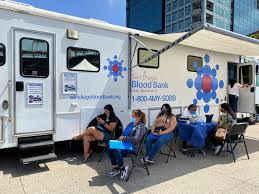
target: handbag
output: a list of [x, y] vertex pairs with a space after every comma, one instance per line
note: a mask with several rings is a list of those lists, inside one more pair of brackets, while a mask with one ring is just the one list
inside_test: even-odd
[[[165, 131], [166, 129], [166, 127], [164, 126], [160, 126], [162, 127], [155, 127], [154, 132], [157, 133], [162, 132], [160, 131]], [[165, 121], [165, 126], [166, 124], [166, 123], [169, 117], [167, 117]]]
[[227, 129], [222, 128], [218, 128], [215, 134], [215, 137], [218, 139], [224, 140], [226, 137], [227, 133]]

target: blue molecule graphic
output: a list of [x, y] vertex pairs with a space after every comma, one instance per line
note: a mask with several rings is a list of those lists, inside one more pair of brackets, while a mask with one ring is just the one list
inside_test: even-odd
[[215, 103], [219, 104], [219, 100], [217, 97], [217, 92], [218, 88], [223, 88], [224, 86], [224, 81], [222, 80], [218, 81], [217, 76], [217, 72], [220, 68], [218, 64], [213, 68], [211, 68], [209, 64], [210, 60], [210, 57], [207, 53], [204, 57], [204, 62], [207, 64], [202, 67], [198, 67], [198, 64], [194, 63], [193, 64], [193, 65], [197, 72], [197, 77], [194, 79], [188, 79], [186, 83], [188, 88], [193, 88], [193, 87], [197, 90], [196, 94], [196, 98], [193, 99], [193, 104], [198, 104], [198, 100], [199, 101], [203, 100], [206, 103], [204, 107], [204, 112], [207, 113], [210, 111], [210, 107], [208, 103], [212, 100], [215, 100]]
[[124, 62], [123, 60], [119, 61], [117, 55], [114, 55], [113, 60], [107, 59], [109, 65], [108, 66], [104, 66], [104, 70], [108, 70], [109, 72], [108, 77], [113, 77], [115, 82], [119, 81], [118, 80], [118, 76], [119, 77], [123, 78], [123, 72], [127, 71], [127, 67], [123, 67], [123, 62]]
[[210, 57], [207, 53], [204, 57], [204, 59], [205, 63], [209, 63], [210, 61]]
[[193, 86], [193, 80], [192, 79], [188, 79], [187, 82], [187, 86], [188, 88], [192, 88]]
[[207, 113], [209, 112], [210, 108], [208, 104], [207, 103], [204, 107], [204, 112]]

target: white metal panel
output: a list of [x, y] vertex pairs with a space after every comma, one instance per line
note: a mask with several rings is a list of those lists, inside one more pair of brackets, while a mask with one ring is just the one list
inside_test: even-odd
[[[218, 103], [215, 102], [215, 99], [210, 98], [209, 102], [207, 103], [202, 99], [198, 100], [198, 105], [203, 106], [207, 104], [212, 108], [205, 114], [211, 114], [214, 110], [213, 106], [219, 106], [219, 104], [226, 101], [227, 97], [227, 92], [226, 88], [227, 84], [227, 66], [228, 62], [232, 62], [239, 63], [239, 56], [221, 53], [179, 45], [164, 53], [160, 57], [160, 65], [158, 69], [144, 68], [137, 67], [132, 69], [132, 81], [137, 81], [143, 85], [143, 83], [147, 85], [150, 84], [152, 88], [143, 88], [139, 85], [137, 86], [132, 84], [132, 97], [136, 98], [132, 102], [132, 108], [139, 108], [144, 109], [160, 107], [163, 103], [168, 103], [173, 107], [187, 106], [193, 103], [193, 99], [197, 99], [197, 94], [198, 90], [194, 87], [190, 88], [187, 87], [187, 81], [191, 79], [194, 86], [195, 81], [198, 76], [196, 72], [189, 72], [187, 69], [187, 58], [189, 55], [203, 58], [204, 67], [207, 64], [211, 69], [215, 69], [218, 64], [218, 69], [215, 77], [219, 83], [222, 80], [224, 84], [223, 88], [217, 87], [216, 92], [216, 98], [218, 98]], [[167, 43], [159, 41], [151, 40], [144, 38], [139, 39], [150, 48], [158, 50], [164, 47]], [[167, 82], [166, 88], [153, 88], [153, 82], [163, 83]], [[170, 96], [175, 94], [176, 100], [162, 99], [163, 96]], [[208, 64], [204, 59], [205, 55], [208, 55], [210, 59]], [[137, 56], [135, 56], [133, 60], [133, 65], [137, 64]], [[204, 108], [200, 111], [204, 114]], [[157, 96], [161, 96], [159, 100]], [[202, 93], [203, 97], [204, 93]]]
[[[14, 30], [14, 51], [15, 61], [14, 65], [15, 81], [20, 81], [24, 83], [24, 91], [15, 91], [15, 104], [14, 108], [15, 112], [15, 133], [28, 133], [48, 131], [54, 130], [53, 112], [54, 108], [53, 97], [53, 72], [54, 68], [53, 51], [53, 36], [49, 35], [36, 33], [26, 31], [18, 30]], [[48, 42], [49, 46], [49, 74], [47, 78], [41, 78], [25, 77], [21, 75], [20, 62], [20, 41], [23, 37], [44, 40]], [[38, 104], [34, 105], [27, 102], [27, 87], [28, 83], [43, 83], [43, 104]]]

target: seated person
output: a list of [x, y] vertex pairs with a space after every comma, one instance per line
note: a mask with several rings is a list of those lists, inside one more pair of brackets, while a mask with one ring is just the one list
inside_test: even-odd
[[133, 148], [133, 150], [129, 150], [111, 149], [108, 150], [109, 157], [113, 166], [114, 166], [112, 170], [107, 176], [114, 177], [120, 174], [121, 174], [121, 179], [125, 180], [126, 179], [128, 175], [128, 171], [129, 167], [124, 165], [124, 162], [123, 157], [127, 154], [133, 153], [137, 153], [137, 152], [140, 147], [141, 141], [146, 131], [145, 122], [146, 124], [146, 118], [145, 113], [144, 113], [140, 110], [134, 110], [132, 113], [132, 119], [131, 121], [124, 131], [123, 134], [119, 139], [120, 140], [131, 143]]
[[225, 103], [224, 102], [221, 106], [220, 110], [222, 114], [221, 114], [219, 118], [218, 125], [216, 128], [216, 132], [215, 130], [212, 137], [212, 144], [216, 147], [215, 150], [215, 155], [217, 155], [221, 148], [223, 144], [223, 142], [227, 134], [231, 128], [236, 118], [235, 114], [232, 110], [229, 104]]
[[91, 157], [92, 153], [92, 151], [90, 147], [90, 143], [97, 140], [109, 140], [111, 134], [115, 129], [118, 121], [113, 109], [112, 105], [109, 104], [104, 107], [104, 114], [102, 114], [96, 117], [97, 122], [97, 126], [92, 126], [86, 129], [85, 132], [77, 136], [73, 137], [74, 140], [83, 140], [84, 152], [84, 156], [83, 163], [89, 161]]
[[193, 104], [192, 104], [187, 108], [185, 109], [182, 115], [183, 117], [188, 118], [197, 118], [199, 117], [199, 113], [197, 111], [197, 106]]
[[[146, 162], [150, 164], [154, 163], [153, 158], [154, 160], [155, 155], [160, 151], [161, 147], [171, 141], [172, 141], [173, 137], [173, 131], [176, 127], [177, 123], [176, 118], [172, 113], [172, 110], [169, 104], [165, 104], [163, 105], [162, 106], [161, 111], [156, 118], [152, 126], [151, 131], [146, 140], [146, 159], [145, 157]], [[142, 161], [143, 163], [143, 158]]]

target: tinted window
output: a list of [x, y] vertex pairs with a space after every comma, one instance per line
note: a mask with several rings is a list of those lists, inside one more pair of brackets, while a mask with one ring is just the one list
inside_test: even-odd
[[21, 64], [20, 72], [22, 76], [27, 77], [48, 77], [49, 73], [49, 47], [48, 42], [47, 42], [43, 40], [27, 38], [22, 38], [20, 41], [20, 66]]
[[[138, 64], [140, 63], [152, 55], [152, 53], [146, 49], [142, 48], [139, 48], [138, 51]], [[140, 67], [153, 68], [159, 68], [159, 56], [157, 56], [157, 57], [144, 64], [140, 65]], [[152, 50], [155, 52], [157, 52], [157, 50]]]
[[4, 65], [6, 61], [6, 50], [4, 45], [0, 43], [0, 66]]
[[67, 50], [67, 68], [70, 69], [68, 70], [77, 71], [98, 72], [100, 69], [100, 55], [99, 51], [91, 49], [79, 48], [73, 47], [69, 47]]
[[197, 72], [197, 68], [199, 67], [203, 67], [203, 59], [201, 57], [193, 56], [188, 56], [187, 59], [187, 70], [193, 72]]
[[253, 67], [252, 65], [249, 65], [245, 66], [241, 66], [239, 69], [239, 79], [240, 77], [239, 82], [242, 84], [247, 84], [252, 85], [253, 83]]

